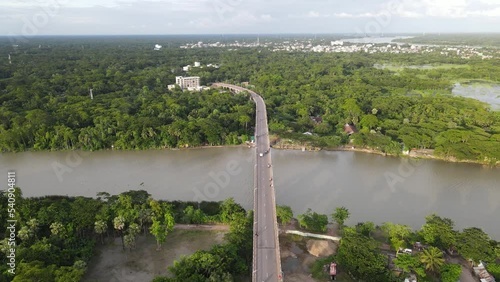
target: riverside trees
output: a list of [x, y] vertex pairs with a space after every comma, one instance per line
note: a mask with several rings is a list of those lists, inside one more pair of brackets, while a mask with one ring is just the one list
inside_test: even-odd
[[389, 271], [386, 267], [386, 257], [377, 250], [380, 243], [373, 239], [349, 229], [344, 231], [344, 235], [341, 241], [337, 255], [337, 263], [343, 267], [347, 271], [356, 279], [368, 281], [390, 281], [391, 276]]
[[[372, 222], [361, 222], [352, 227], [347, 225], [344, 229], [337, 254], [325, 260], [319, 260], [320, 265], [316, 264], [311, 267], [316, 278], [322, 277], [322, 268], [324, 264], [334, 261], [338, 264], [339, 270], [348, 272], [355, 280], [386, 281], [398, 281], [410, 274], [416, 275], [418, 280], [429, 281], [439, 280], [452, 282], [459, 279], [462, 269], [460, 265], [446, 262], [444, 252], [456, 250], [465, 259], [475, 262], [484, 261], [494, 274], [499, 269], [496, 261], [500, 258], [499, 243], [490, 239], [488, 235], [478, 228], [466, 228], [461, 231], [454, 230], [454, 223], [451, 219], [438, 217], [435, 213], [426, 217], [426, 222], [420, 230], [413, 230], [407, 225], [386, 222], [381, 226], [375, 227]], [[403, 274], [396, 279], [387, 266], [387, 259], [393, 263], [395, 272]], [[392, 248], [393, 259], [388, 258], [388, 248], [381, 244], [389, 243]], [[411, 253], [401, 251], [406, 248], [413, 249]], [[417, 242], [419, 247], [414, 248]]]
[[327, 215], [315, 213], [310, 208], [303, 214], [298, 215], [298, 217], [299, 225], [303, 228], [309, 231], [316, 232], [325, 232], [327, 228], [328, 220], [328, 219]]
[[[499, 83], [500, 67], [489, 60], [466, 59], [446, 57], [436, 54], [295, 53], [251, 49], [228, 51], [219, 48], [198, 50], [165, 48], [160, 52], [147, 52], [141, 44], [118, 39], [99, 42], [88, 39], [74, 39], [67, 42], [55, 41], [41, 42], [37, 40], [21, 46], [12, 52], [10, 44], [0, 49], [0, 58], [9, 51], [14, 58], [12, 65], [0, 64], [0, 151], [77, 149], [94, 150], [111, 148], [126, 149], [138, 149], [230, 144], [240, 143], [244, 136], [251, 135], [254, 121], [254, 105], [245, 96], [221, 93], [217, 90], [194, 93], [166, 90], [166, 85], [174, 81], [176, 75], [184, 75], [180, 67], [189, 63], [191, 57], [219, 63], [221, 68], [193, 68], [188, 75], [199, 75], [203, 83], [226, 81], [237, 83], [249, 81], [267, 102], [270, 130], [279, 136], [298, 138], [322, 147], [335, 147], [350, 141], [342, 130], [346, 122], [355, 125], [361, 130], [350, 137], [356, 144], [392, 154], [400, 154], [403, 146], [407, 149], [435, 149], [435, 154], [445, 157], [494, 163], [499, 159], [500, 113], [491, 111], [484, 104], [474, 100], [450, 96], [450, 89], [456, 80], [484, 79]], [[374, 68], [374, 63], [394, 63], [400, 65], [450, 63], [468, 67], [429, 70], [405, 68], [395, 71]], [[320, 116], [323, 122], [313, 122], [310, 117]], [[314, 132], [314, 136], [300, 136], [305, 131]], [[75, 53], [75, 45], [88, 47]], [[94, 100], [88, 96], [90, 87], [94, 90]]]
[[[159, 243], [164, 242], [175, 223], [189, 223], [190, 218], [185, 212], [199, 206], [197, 214], [204, 216], [209, 213], [211, 222], [220, 222], [221, 213], [224, 209], [231, 225], [231, 235], [228, 240], [239, 246], [235, 249], [226, 249], [244, 260], [236, 260], [231, 266], [239, 265], [239, 271], [246, 266], [242, 261], [251, 260], [251, 233], [252, 221], [248, 224], [244, 210], [231, 199], [227, 200], [224, 208], [222, 203], [203, 202], [199, 203], [185, 202], [181, 205], [192, 208], [175, 209], [181, 202], [156, 201], [144, 190], [125, 192], [119, 195], [110, 195], [106, 193], [99, 193], [98, 198], [55, 196], [35, 198], [23, 198], [20, 189], [16, 187], [16, 212], [15, 217], [17, 221], [16, 246], [16, 259], [17, 265], [15, 278], [7, 273], [6, 255], [1, 258], [0, 281], [26, 281], [36, 279], [43, 281], [80, 281], [86, 270], [86, 265], [95, 253], [96, 240], [104, 243], [118, 236], [122, 237], [124, 248], [134, 251], [136, 238], [141, 231], [141, 225], [152, 232]], [[1, 192], [0, 197], [0, 208], [7, 210], [8, 199]], [[11, 247], [8, 240], [1, 240], [0, 251], [7, 252]], [[7, 220], [0, 223], [0, 235], [6, 238]], [[152, 217], [152, 222], [147, 218]], [[113, 237], [115, 229], [117, 233]]]
[[334, 221], [338, 223], [340, 229], [341, 228], [342, 228], [344, 224], [345, 221], [349, 218], [350, 214], [349, 210], [347, 208], [343, 207], [337, 207], [333, 213], [332, 213], [331, 217]]

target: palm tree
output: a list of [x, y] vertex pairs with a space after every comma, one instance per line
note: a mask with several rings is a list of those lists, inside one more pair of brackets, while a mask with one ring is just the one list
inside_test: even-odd
[[36, 236], [38, 229], [39, 225], [39, 221], [37, 219], [33, 218], [32, 218], [26, 223], [28, 226], [31, 234], [33, 234], [36, 238]]
[[425, 269], [430, 272], [437, 273], [440, 267], [444, 264], [445, 260], [444, 260], [442, 251], [439, 249], [435, 247], [430, 247], [422, 252], [420, 256], [420, 261], [425, 265]]
[[102, 244], [104, 243], [103, 239], [103, 235], [107, 230], [107, 226], [106, 222], [102, 220], [99, 220], [95, 222], [94, 229], [97, 234], [99, 234], [100, 238], [101, 238], [101, 242]]
[[30, 239], [32, 235], [31, 234], [30, 230], [27, 226], [23, 226], [18, 232], [18, 233], [17, 237], [24, 241], [26, 241]]
[[143, 228], [144, 234], [146, 234], [147, 228], [147, 223], [151, 223], [152, 219], [152, 210], [148, 208], [142, 208], [144, 209], [140, 209], [138, 215], [139, 225], [142, 230]]
[[64, 238], [65, 233], [65, 229], [63, 224], [60, 222], [55, 222], [50, 225], [51, 234], [55, 236], [60, 238]]
[[125, 245], [123, 235], [123, 230], [125, 226], [125, 218], [122, 216], [118, 216], [114, 218], [113, 223], [115, 229], [119, 231], [122, 242], [122, 246], [124, 250], [125, 249]]

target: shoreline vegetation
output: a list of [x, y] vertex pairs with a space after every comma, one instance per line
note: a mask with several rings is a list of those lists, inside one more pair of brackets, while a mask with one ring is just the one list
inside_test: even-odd
[[[15, 199], [15, 210], [10, 217], [16, 220], [13, 240], [6, 238], [7, 232], [12, 232], [12, 224], [3, 219], [0, 228], [0, 235], [7, 239], [0, 240], [0, 246], [3, 251], [15, 242], [15, 251], [14, 276], [8, 272], [10, 258], [6, 256], [1, 257], [0, 274], [0, 281], [54, 281], [77, 282], [85, 275], [89, 263], [96, 255], [97, 246], [103, 246], [111, 242], [118, 242], [123, 256], [136, 252], [137, 242], [142, 237], [148, 237], [158, 252], [169, 249], [164, 243], [175, 229], [187, 231], [192, 230], [194, 225], [207, 224], [214, 224], [205, 228], [226, 233], [222, 244], [216, 245], [207, 251], [195, 250], [193, 256], [179, 258], [179, 261], [186, 263], [190, 260], [211, 258], [204, 267], [211, 268], [214, 261], [224, 261], [228, 264], [208, 273], [212, 281], [223, 281], [222, 277], [231, 277], [235, 279], [250, 273], [252, 254], [252, 228], [253, 212], [245, 210], [231, 198], [218, 202], [195, 202], [156, 200], [145, 190], [133, 190], [114, 195], [104, 192], [97, 193], [97, 197], [65, 196], [23, 197], [21, 189], [16, 186], [11, 193]], [[192, 278], [198, 275], [206, 275], [207, 272], [184, 274], [177, 272], [184, 267], [176, 263], [172, 265], [163, 265], [178, 279], [169, 281], [206, 281]], [[7, 193], [0, 193], [0, 208], [7, 210], [9, 206]], [[192, 277], [185, 277], [181, 275], [195, 275]], [[117, 275], [123, 272], [118, 268]], [[119, 280], [124, 277], [114, 277]]]
[[[370, 148], [353, 146], [351, 145], [341, 145], [337, 147], [319, 147], [308, 144], [294, 144], [293, 139], [286, 143], [275, 140], [271, 147], [278, 150], [309, 151], [335, 151], [358, 152], [370, 154], [374, 154], [387, 157], [405, 158], [422, 159], [437, 160], [452, 163], [459, 163], [481, 165], [485, 167], [500, 167], [500, 160], [495, 163], [484, 161], [463, 159], [463, 161], [453, 157], [442, 157], [433, 155], [434, 150], [426, 149], [415, 149], [410, 151], [406, 154], [393, 154]], [[135, 151], [158, 150], [166, 150], [177, 151], [202, 149], [225, 148], [234, 148], [243, 147], [250, 148], [255, 146], [251, 143], [245, 143], [247, 144], [231, 145], [220, 145], [210, 146], [206, 145], [202, 146], [178, 148], [170, 148], [166, 147], [160, 148], [136, 149], [127, 149], [123, 150], [110, 148], [92, 151], [82, 151], [85, 152], [112, 151]], [[14, 153], [12, 154], [28, 152], [69, 152], [80, 151], [78, 150], [67, 149], [69, 150], [49, 150], [14, 152], [3, 152], [6, 153]]]
[[273, 145], [273, 149], [288, 150], [315, 151], [343, 151], [360, 152], [370, 154], [374, 154], [389, 157], [405, 158], [424, 159], [436, 160], [453, 163], [460, 163], [475, 164], [484, 166], [489, 167], [500, 167], [500, 161], [496, 161], [496, 165], [486, 161], [468, 160], [459, 160], [455, 158], [451, 157], [442, 157], [436, 156], [432, 154], [433, 150], [413, 150], [406, 154], [393, 154], [384, 152], [380, 150], [368, 148], [356, 147], [352, 146], [344, 145], [338, 147], [328, 148], [324, 148], [316, 147], [309, 145]]
[[[94, 275], [87, 270], [94, 268], [98, 250], [114, 246], [112, 254], [116, 259], [107, 258], [106, 265], [115, 270], [113, 275], [133, 275], [152, 276], [151, 269], [156, 269], [154, 282], [194, 281], [241, 281], [249, 278], [252, 263], [253, 211], [245, 210], [231, 198], [218, 202], [193, 202], [156, 200], [145, 190], [133, 190], [114, 195], [104, 192], [98, 193], [96, 198], [63, 196], [23, 197], [21, 188], [15, 188], [16, 202], [16, 261], [16, 276], [7, 274], [7, 257], [3, 255], [0, 267], [0, 280], [13, 282], [32, 280], [78, 282], [82, 277]], [[439, 278], [447, 271], [438, 265], [435, 271], [428, 271], [425, 260], [421, 260], [428, 250], [435, 250], [439, 253], [447, 252], [445, 265], [456, 265], [456, 258], [467, 258], [475, 266], [481, 261], [487, 262], [494, 276], [500, 275], [500, 244], [480, 229], [474, 227], [456, 230], [452, 219], [442, 218], [435, 214], [426, 217], [426, 222], [419, 230], [413, 229], [407, 225], [385, 222], [379, 225], [369, 221], [350, 226], [344, 224], [350, 218], [350, 211], [345, 207], [332, 208], [332, 215], [319, 214], [310, 209], [296, 217], [289, 206], [277, 206], [277, 219], [280, 225], [280, 244], [299, 242], [294, 235], [284, 235], [287, 230], [298, 230], [298, 234], [340, 241], [330, 254], [310, 260], [307, 264], [314, 278], [324, 281], [327, 276], [322, 267], [328, 260], [337, 262], [340, 272], [357, 280], [373, 277], [370, 281], [400, 281], [410, 274], [418, 275], [420, 280]], [[128, 257], [143, 257], [146, 253], [158, 259], [158, 253], [163, 253], [153, 266], [143, 266], [139, 263], [127, 265]], [[202, 249], [175, 247], [182, 252], [190, 252], [185, 256], [176, 256], [168, 242], [182, 242], [182, 236], [189, 240], [190, 246], [197, 245]], [[215, 245], [206, 237], [195, 243], [199, 230], [221, 232]], [[293, 259], [296, 248], [289, 246], [282, 248], [283, 264], [288, 265], [286, 260]], [[0, 208], [7, 209], [8, 203], [6, 194], [1, 193]], [[7, 221], [2, 221], [0, 230], [7, 230]], [[4, 239], [0, 243], [3, 249], [10, 240]], [[401, 251], [406, 248], [413, 249], [410, 254]], [[167, 258], [171, 265], [166, 265], [163, 258]], [[453, 282], [458, 279], [443, 280]], [[394, 273], [400, 273], [397, 279]]]
[[[467, 48], [462, 52], [420, 49], [416, 46], [411, 53], [375, 52], [345, 52], [337, 53], [281, 51], [260, 47], [229, 50], [222, 48], [180, 48], [187, 40], [180, 38], [151, 38], [134, 42], [120, 37], [104, 40], [89, 37], [64, 39], [38, 38], [15, 47], [0, 38], [0, 58], [12, 57], [12, 64], [0, 64], [0, 152], [61, 150], [72, 149], [91, 151], [110, 148], [138, 150], [156, 148], [176, 148], [243, 144], [251, 138], [255, 124], [255, 104], [244, 94], [235, 94], [217, 88], [198, 92], [166, 87], [179, 76], [199, 76], [202, 86], [221, 81], [244, 85], [263, 95], [268, 109], [269, 131], [284, 139], [320, 148], [333, 149], [343, 146], [374, 149], [388, 155], [401, 155], [402, 151], [417, 149], [434, 150], [433, 157], [444, 160], [470, 162], [497, 166], [500, 159], [500, 112], [491, 111], [488, 104], [473, 99], [451, 96], [454, 82], [464, 80], [500, 82], [500, 66], [495, 64], [498, 54], [485, 58], [477, 55], [478, 50]], [[375, 64], [398, 66], [437, 66], [433, 68], [408, 68], [376, 69]], [[160, 40], [170, 40], [170, 47], [155, 51], [151, 49]], [[345, 132], [346, 124], [354, 129], [353, 134]], [[186, 67], [198, 62], [199, 67]], [[417, 157], [431, 157], [424, 153]]]

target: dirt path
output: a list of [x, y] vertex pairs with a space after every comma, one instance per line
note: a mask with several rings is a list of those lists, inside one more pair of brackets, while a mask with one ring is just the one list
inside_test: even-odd
[[181, 230], [191, 230], [210, 231], [229, 231], [230, 226], [228, 225], [224, 225], [220, 224], [216, 225], [205, 225], [187, 224], [176, 224], [175, 226], [174, 224], [174, 229]]
[[447, 254], [445, 258], [447, 263], [452, 263], [461, 265], [462, 271], [460, 278], [460, 282], [479, 282], [479, 278], [478, 280], [471, 272], [468, 266], [468, 265], [467, 261], [460, 257], [453, 257], [448, 255]]

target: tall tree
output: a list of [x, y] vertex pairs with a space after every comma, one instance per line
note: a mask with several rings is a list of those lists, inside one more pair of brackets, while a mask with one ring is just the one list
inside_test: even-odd
[[479, 261], [491, 262], [495, 261], [496, 258], [494, 245], [490, 244], [491, 240], [488, 235], [478, 228], [465, 228], [457, 237], [457, 248], [459, 252], [464, 258], [472, 260], [475, 263], [479, 263]]
[[420, 261], [418, 256], [414, 256], [409, 254], [399, 254], [393, 262], [394, 262], [395, 266], [403, 270], [404, 273], [414, 273], [418, 275], [418, 276], [422, 278], [426, 277], [425, 268], [422, 262]]
[[103, 245], [104, 241], [104, 234], [107, 230], [107, 226], [106, 222], [102, 220], [99, 220], [95, 222], [95, 227], [94, 225], [95, 234], [96, 232], [99, 236]]
[[238, 204], [235, 202], [233, 198], [228, 198], [221, 203], [220, 207], [221, 211], [220, 213], [221, 221], [225, 223], [229, 223], [233, 218], [234, 216], [238, 216], [242, 214], [244, 215], [245, 213], [244, 209]]
[[370, 237], [372, 232], [375, 231], [376, 228], [374, 223], [370, 221], [366, 221], [368, 222], [358, 223], [356, 226], [356, 230], [357, 228], [358, 232], [368, 237]]
[[118, 216], [114, 218], [113, 223], [114, 229], [118, 231], [120, 235], [122, 241], [122, 245], [123, 249], [125, 249], [125, 245], [123, 235], [124, 237], [124, 231], [126, 222], [124, 217], [122, 216]]
[[315, 232], [325, 232], [327, 228], [328, 220], [328, 219], [327, 215], [321, 214], [314, 212], [309, 208], [306, 212], [306, 213], [298, 215], [298, 217], [299, 225], [307, 230]]
[[155, 236], [157, 244], [157, 249], [155, 250], [159, 251], [161, 249], [161, 245], [165, 242], [166, 238], [166, 228], [161, 219], [156, 218], [158, 217], [153, 217], [152, 220], [152, 225], [150, 229], [150, 233]]
[[332, 220], [338, 223], [340, 228], [342, 228], [344, 225], [345, 221], [349, 218], [350, 214], [349, 210], [347, 208], [343, 207], [337, 207], [333, 213], [331, 215]]
[[59, 222], [55, 222], [50, 225], [51, 234], [54, 236], [61, 238], [65, 238], [66, 236], [66, 230], [63, 224]]
[[396, 252], [399, 252], [400, 248], [404, 247], [405, 245], [405, 241], [409, 236], [411, 233], [411, 227], [410, 227], [406, 225], [396, 224], [390, 222], [386, 222], [382, 225], [382, 229], [386, 233], [389, 239], [389, 241], [391, 245]]
[[293, 217], [293, 213], [292, 209], [288, 206], [277, 206], [276, 208], [277, 218], [279, 223], [283, 225], [286, 225], [291, 222], [291, 221]]
[[424, 265], [426, 270], [432, 273], [438, 273], [440, 268], [444, 263], [445, 261], [443, 257], [443, 252], [439, 249], [435, 247], [428, 247], [430, 248], [424, 250], [420, 255], [420, 260]]
[[376, 282], [383, 282], [390, 281], [390, 275], [386, 267], [386, 257], [379, 252], [378, 249], [379, 244], [374, 240], [356, 232], [350, 231], [346, 229], [343, 238], [341, 239], [339, 249], [337, 255], [337, 263], [343, 267], [348, 272], [357, 280], [371, 281]]
[[462, 267], [458, 264], [443, 264], [440, 269], [440, 281], [443, 282], [456, 282], [460, 280], [460, 277], [462, 273]]
[[454, 229], [453, 231], [454, 223], [451, 219], [446, 218], [442, 218], [436, 215], [437, 214], [433, 214], [426, 217], [426, 223], [422, 227], [420, 231], [421, 235], [427, 243], [432, 244], [443, 249], [449, 248], [456, 245], [456, 239], [457, 233]]

